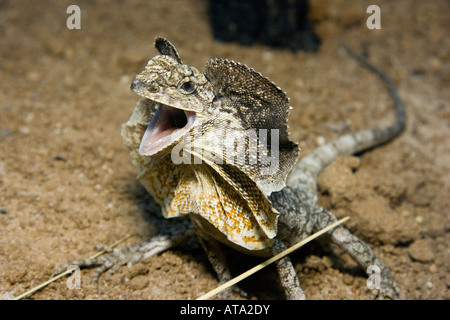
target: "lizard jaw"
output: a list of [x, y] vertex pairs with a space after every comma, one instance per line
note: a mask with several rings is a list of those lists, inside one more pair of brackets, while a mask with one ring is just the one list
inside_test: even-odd
[[150, 156], [157, 153], [163, 149], [179, 140], [183, 136], [185, 135], [194, 124], [197, 118], [196, 112], [178, 109], [161, 103], [159, 103], [157, 111], [153, 116], [141, 140], [139, 151], [140, 155]]

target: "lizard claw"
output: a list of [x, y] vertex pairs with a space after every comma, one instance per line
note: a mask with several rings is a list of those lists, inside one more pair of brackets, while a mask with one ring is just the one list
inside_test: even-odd
[[113, 271], [126, 264], [131, 265], [160, 253], [178, 245], [192, 237], [194, 233], [191, 226], [185, 225], [185, 227], [177, 230], [176, 232], [157, 235], [146, 242], [121, 249], [112, 249], [109, 254], [102, 256], [78, 260], [73, 261], [57, 269], [55, 275], [61, 273], [74, 266], [78, 266], [79, 268], [98, 267], [92, 279], [93, 282], [97, 282], [100, 276], [108, 270]]
[[136, 245], [134, 246], [128, 247], [121, 249], [113, 249], [110, 254], [98, 257], [76, 260], [69, 263], [58, 269], [55, 273], [55, 275], [60, 273], [74, 266], [76, 266], [80, 268], [97, 267], [97, 269], [94, 274], [92, 278], [92, 282], [98, 282], [99, 277], [104, 273], [109, 270], [113, 271], [126, 264], [132, 264], [138, 262], [142, 259], [145, 252], [140, 252], [139, 247], [142, 245]]

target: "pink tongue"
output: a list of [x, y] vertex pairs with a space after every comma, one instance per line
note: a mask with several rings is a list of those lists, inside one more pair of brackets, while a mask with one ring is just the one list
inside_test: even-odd
[[148, 156], [156, 153], [171, 143], [176, 140], [188, 130], [195, 120], [195, 113], [186, 111], [186, 115], [188, 118], [188, 123], [182, 128], [177, 128], [173, 126], [170, 119], [176, 116], [176, 113], [181, 111], [170, 107], [162, 105], [160, 105], [147, 128], [142, 138], [139, 150], [139, 154]]
[[172, 129], [165, 130], [155, 134], [154, 133], [155, 130], [148, 127], [142, 139], [141, 144], [139, 148], [139, 153], [142, 155], [151, 155], [155, 153], [161, 149], [170, 142], [171, 138]]

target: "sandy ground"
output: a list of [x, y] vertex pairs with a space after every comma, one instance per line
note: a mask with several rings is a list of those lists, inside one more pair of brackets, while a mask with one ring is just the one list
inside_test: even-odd
[[[323, 43], [318, 53], [291, 52], [262, 46], [247, 47], [214, 41], [211, 35], [206, 1], [76, 1], [82, 11], [81, 30], [68, 30], [66, 8], [75, 1], [28, 1], [0, 1], [0, 297], [13, 297], [48, 279], [57, 267], [72, 260], [90, 256], [96, 244], [110, 244], [128, 233], [138, 234], [124, 245], [139, 243], [156, 234], [161, 226], [147, 195], [135, 180], [135, 173], [120, 135], [120, 127], [129, 117], [138, 98], [129, 88], [131, 80], [156, 53], [151, 44], [155, 36], [165, 36], [176, 45], [184, 62], [202, 69], [209, 57], [221, 57], [243, 62], [267, 76], [285, 91], [294, 107], [290, 119], [292, 138], [300, 144], [303, 156], [319, 145], [344, 133], [390, 123], [393, 119], [392, 104], [382, 84], [338, 48], [337, 39], [343, 39], [354, 49], [367, 52], [371, 60], [387, 72], [397, 84], [408, 113], [407, 130], [393, 142], [360, 155], [339, 159], [320, 175], [320, 202], [340, 217], [351, 215], [346, 227], [370, 244], [395, 275], [407, 299], [449, 299], [449, 262], [450, 112], [449, 24], [450, 2], [443, 0], [351, 1], [313, 1], [312, 19]], [[97, 284], [90, 282], [94, 269], [82, 270], [81, 290], [69, 290], [63, 279], [34, 294], [33, 299], [192, 299], [217, 286], [217, 280], [198, 242], [193, 240], [180, 247], [129, 267], [121, 267], [112, 274], [104, 274]], [[364, 274], [348, 256], [329, 243], [314, 242], [292, 256], [306, 295], [311, 299], [369, 299]], [[283, 299], [273, 267], [269, 267], [239, 285], [254, 299]], [[233, 272], [237, 274], [255, 265], [259, 260], [227, 250]], [[381, 7], [381, 30], [366, 29], [366, 7], [376, 3]]]

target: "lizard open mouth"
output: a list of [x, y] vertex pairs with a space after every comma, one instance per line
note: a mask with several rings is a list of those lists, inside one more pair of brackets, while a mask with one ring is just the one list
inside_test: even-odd
[[171, 107], [160, 103], [157, 110], [153, 116], [142, 138], [139, 150], [139, 154], [149, 156], [158, 152], [177, 140], [185, 134], [193, 125], [196, 119], [196, 113], [192, 111], [187, 111]]

